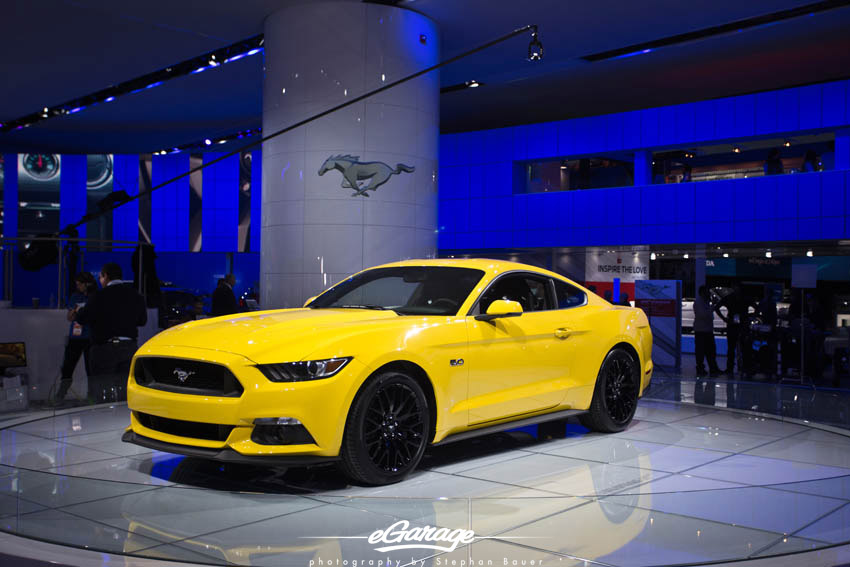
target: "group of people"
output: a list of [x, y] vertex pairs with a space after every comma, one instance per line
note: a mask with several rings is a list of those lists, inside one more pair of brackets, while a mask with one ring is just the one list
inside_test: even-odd
[[[694, 303], [694, 325], [696, 370], [697, 376], [717, 376], [721, 374], [733, 375], [737, 363], [739, 372], [749, 375], [754, 373], [756, 364], [751, 345], [745, 338], [753, 332], [749, 325], [750, 305], [740, 285], [735, 285], [733, 291], [718, 301], [714, 302], [706, 285], [701, 285]], [[761, 321], [759, 328], [762, 329], [764, 342], [767, 348], [768, 358], [765, 370], [770, 376], [775, 372], [776, 362], [776, 332], [778, 324], [777, 304], [773, 293], [768, 292], [754, 309], [754, 314], [759, 316]], [[726, 368], [721, 371], [716, 361], [716, 347], [714, 337], [714, 317], [716, 313], [726, 324], [727, 342]], [[739, 348], [741, 356], [738, 361]]]
[[60, 383], [54, 397], [54, 402], [61, 405], [72, 384], [74, 371], [81, 356], [85, 359], [88, 381], [88, 398], [94, 402], [123, 400], [126, 396], [125, 385], [129, 372], [131, 359], [137, 349], [138, 327], [147, 324], [147, 312], [144, 299], [130, 282], [124, 282], [121, 266], [114, 263], [106, 263], [102, 268], [98, 277], [101, 288], [97, 287], [94, 276], [86, 271], [75, 276], [76, 291], [69, 297], [67, 318], [69, 322], [69, 334], [62, 365]]
[[[120, 401], [126, 398], [126, 384], [132, 358], [138, 347], [138, 327], [147, 324], [147, 312], [144, 298], [135, 288], [132, 282], [122, 280], [122, 269], [117, 263], [106, 263], [99, 273], [100, 289], [92, 273], [81, 272], [74, 278], [75, 290], [69, 298], [67, 317], [69, 324], [68, 338], [61, 368], [61, 378], [53, 399], [55, 404], [62, 405], [72, 385], [74, 370], [83, 356], [88, 380], [88, 399], [93, 402]], [[212, 316], [228, 315], [241, 311], [233, 290], [236, 280], [234, 274], [228, 274], [220, 280], [212, 298]]]

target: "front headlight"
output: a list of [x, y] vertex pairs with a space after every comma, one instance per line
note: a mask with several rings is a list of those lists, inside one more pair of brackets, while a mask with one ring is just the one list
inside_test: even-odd
[[295, 382], [315, 380], [328, 378], [336, 374], [350, 361], [352, 357], [342, 357], [320, 360], [256, 365], [258, 369], [272, 382]]

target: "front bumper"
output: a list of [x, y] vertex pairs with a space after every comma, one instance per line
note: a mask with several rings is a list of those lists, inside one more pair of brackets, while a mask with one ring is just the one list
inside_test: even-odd
[[[127, 388], [128, 407], [131, 411], [131, 424], [123, 440], [164, 451], [229, 461], [239, 460], [292, 462], [292, 457], [305, 457], [325, 461], [338, 456], [349, 407], [360, 383], [368, 376], [369, 369], [354, 359], [335, 376], [327, 379], [306, 382], [276, 383], [269, 381], [256, 367], [254, 362], [235, 354], [190, 347], [171, 347], [140, 352], [133, 364]], [[240, 397], [222, 397], [171, 392], [142, 386], [134, 379], [136, 361], [142, 355], [201, 361], [226, 366], [242, 385], [243, 391]], [[315, 444], [283, 445], [258, 444], [251, 439], [255, 419], [287, 417], [298, 419], [314, 440]], [[139, 413], [181, 421], [228, 426], [233, 427], [225, 440], [199, 439], [152, 429], [140, 423]]]
[[339, 457], [308, 456], [296, 455], [263, 456], [251, 455], [243, 455], [228, 447], [221, 449], [210, 449], [160, 441], [137, 434], [129, 428], [122, 436], [122, 441], [135, 444], [144, 447], [160, 451], [194, 457], [205, 458], [225, 462], [275, 465], [279, 466], [308, 466], [338, 461]]

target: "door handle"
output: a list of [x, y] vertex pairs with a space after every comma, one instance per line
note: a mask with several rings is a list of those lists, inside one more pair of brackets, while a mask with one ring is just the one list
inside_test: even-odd
[[555, 337], [562, 340], [568, 338], [572, 333], [571, 329], [565, 328], [559, 328], [554, 331], [554, 332]]

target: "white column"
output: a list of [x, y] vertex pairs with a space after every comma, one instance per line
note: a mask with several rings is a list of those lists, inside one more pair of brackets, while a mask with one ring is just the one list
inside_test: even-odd
[[[439, 74], [433, 72], [353, 105], [263, 144], [263, 193], [261, 261], [261, 304], [264, 308], [293, 307], [354, 272], [384, 262], [436, 255], [437, 166], [439, 125]], [[438, 62], [439, 51], [436, 25], [421, 14], [395, 7], [365, 3], [318, 1], [289, 6], [267, 17], [265, 24], [265, 73], [262, 129], [265, 135]], [[359, 171], [361, 188], [344, 187], [344, 174], [333, 166], [334, 161], [350, 174]], [[364, 187], [383, 179], [387, 180], [373, 191]], [[319, 175], [326, 161], [331, 169]], [[349, 165], [353, 155], [360, 164]], [[374, 179], [361, 179], [374, 171]]]

